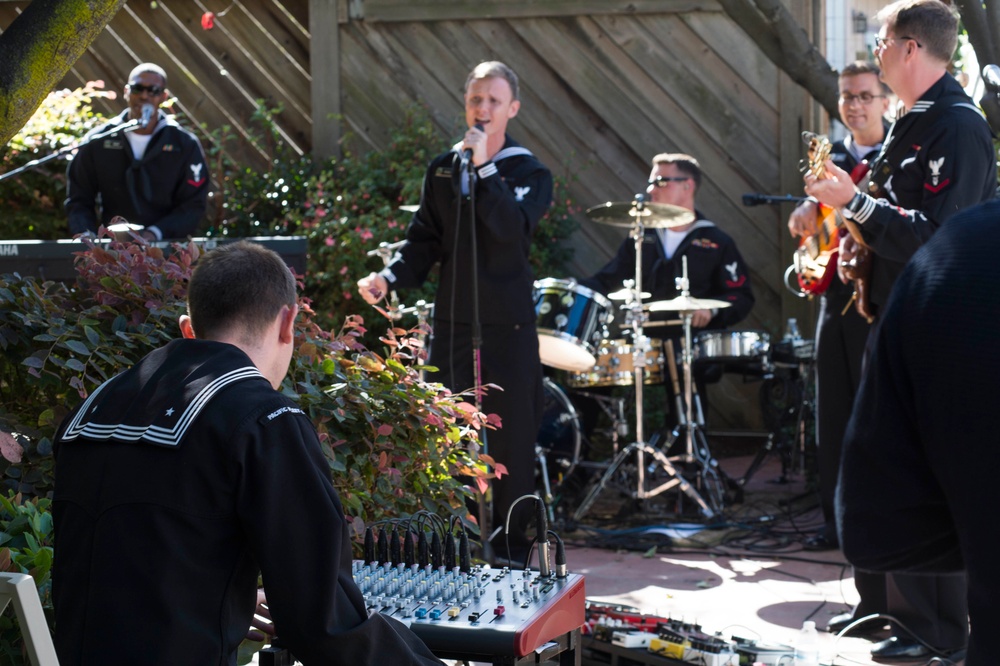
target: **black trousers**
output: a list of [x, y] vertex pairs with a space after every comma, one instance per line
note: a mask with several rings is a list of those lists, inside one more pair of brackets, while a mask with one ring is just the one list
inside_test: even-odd
[[817, 460], [821, 506], [825, 524], [825, 534], [828, 539], [836, 540], [834, 499], [845, 433], [861, 378], [862, 362], [870, 325], [856, 311], [850, 300], [854, 288], [844, 285], [835, 277], [835, 281], [821, 299], [816, 335], [816, 414]]
[[[967, 578], [964, 573], [946, 574], [871, 573], [867, 572], [856, 572], [856, 581], [860, 581], [858, 590], [863, 600], [855, 612], [858, 617], [865, 613], [859, 613], [863, 606], [868, 605], [867, 612], [879, 612], [872, 602], [883, 586], [886, 602], [886, 612], [905, 626], [892, 625], [892, 635], [904, 638], [913, 636], [940, 651], [949, 651], [963, 648], [967, 645], [969, 626], [967, 588]], [[877, 325], [877, 321], [871, 325], [862, 363], [862, 374], [867, 366], [870, 347]], [[884, 579], [884, 586], [880, 585], [879, 579]]]
[[[481, 362], [481, 383], [496, 384], [499, 388], [489, 388], [483, 399], [483, 412], [497, 414], [502, 420], [502, 428], [485, 432], [487, 450], [490, 456], [507, 468], [507, 475], [493, 481], [493, 503], [492, 528], [505, 525], [508, 510], [518, 497], [535, 492], [535, 443], [541, 422], [543, 397], [542, 369], [538, 351], [538, 338], [534, 322], [524, 324], [498, 325], [482, 325]], [[440, 371], [427, 376], [429, 380], [440, 382], [455, 392], [472, 388], [474, 384], [472, 335], [470, 325], [435, 320], [429, 362]], [[532, 501], [522, 500], [511, 520], [510, 541], [512, 548], [526, 545], [530, 540], [527, 535], [527, 524], [535, 514]], [[467, 401], [474, 402], [474, 396], [468, 396]]]

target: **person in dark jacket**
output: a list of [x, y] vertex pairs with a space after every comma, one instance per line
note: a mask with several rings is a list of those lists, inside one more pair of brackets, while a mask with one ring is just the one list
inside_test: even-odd
[[996, 383], [1000, 370], [1000, 350], [995, 341], [1000, 324], [1000, 296], [990, 269], [1000, 237], [1000, 202], [992, 201], [968, 209], [947, 220], [929, 242], [914, 255], [898, 279], [874, 335], [870, 361], [847, 432], [838, 498], [843, 550], [856, 567], [919, 575], [968, 573], [967, 599], [971, 628], [965, 665], [980, 666], [997, 663], [989, 637], [1000, 618], [994, 592], [1000, 588], [1000, 569], [995, 565], [1000, 539], [990, 519], [1000, 463], [995, 406]]
[[123, 129], [81, 146], [68, 166], [66, 209], [70, 234], [95, 233], [100, 225], [108, 226], [122, 222], [141, 227], [139, 232], [146, 240], [181, 239], [193, 236], [205, 213], [210, 184], [207, 164], [198, 138], [158, 109], [168, 99], [167, 78], [163, 69], [153, 63], [143, 63], [133, 69], [124, 90], [128, 108], [109, 122], [93, 130], [88, 136], [106, 133], [118, 126]]
[[[406, 289], [422, 285], [435, 265], [439, 265], [429, 363], [440, 370], [429, 377], [456, 392], [474, 387], [477, 376], [474, 360], [474, 325], [481, 324], [479, 384], [497, 384], [482, 397], [483, 412], [500, 415], [502, 428], [486, 432], [488, 454], [506, 467], [507, 474], [493, 482], [493, 532], [505, 525], [508, 511], [517, 498], [534, 492], [535, 442], [541, 421], [543, 388], [533, 295], [534, 274], [529, 262], [529, 250], [537, 224], [552, 203], [553, 183], [550, 171], [529, 151], [506, 134], [508, 123], [520, 110], [518, 77], [507, 65], [496, 61], [480, 63], [468, 76], [465, 87], [465, 119], [469, 129], [453, 149], [433, 159], [425, 173], [420, 204], [407, 229], [405, 242], [387, 267], [358, 281], [360, 295], [373, 305], [391, 289]], [[532, 514], [530, 504], [522, 501], [510, 524], [510, 558], [522, 562], [527, 551], [526, 524]], [[507, 549], [502, 538], [497, 543], [496, 552], [506, 557]], [[470, 189], [468, 174], [474, 171]]]
[[[642, 290], [650, 293], [649, 302], [673, 299], [680, 295], [674, 280], [682, 276], [683, 259], [687, 258], [687, 266], [691, 297], [728, 301], [732, 306], [725, 308], [700, 310], [693, 313], [692, 326], [697, 329], [725, 328], [741, 321], [748, 315], [755, 301], [746, 264], [731, 237], [706, 218], [695, 206], [696, 195], [701, 184], [702, 172], [698, 161], [689, 155], [664, 153], [654, 156], [646, 192], [650, 202], [684, 208], [694, 213], [696, 219], [689, 224], [665, 229], [645, 229], [642, 244]], [[624, 280], [635, 279], [635, 244], [631, 237], [621, 243], [615, 257], [593, 275], [580, 282], [605, 294], [622, 289]], [[666, 318], [677, 316], [668, 312]]]
[[[997, 177], [996, 160], [990, 130], [982, 114], [948, 70], [957, 43], [958, 17], [953, 8], [937, 0], [900, 0], [879, 11], [880, 28], [875, 55], [881, 69], [881, 77], [897, 96], [902, 108], [872, 166], [871, 186], [862, 191], [845, 171], [828, 161], [824, 177], [806, 174], [806, 193], [841, 212], [852, 231], [841, 243], [841, 260], [849, 260], [858, 250], [857, 234], [871, 250], [869, 314], [877, 319], [905, 263], [954, 213], [994, 197]], [[922, 576], [898, 571], [887, 575], [888, 612], [902, 624], [893, 624], [893, 636], [873, 647], [872, 656], [877, 659], [923, 659], [934, 653], [949, 654], [964, 650], [968, 629], [965, 580], [961, 573]], [[842, 544], [845, 531], [853, 528], [838, 524]], [[853, 408], [859, 409], [860, 393]], [[855, 489], [839, 491], [844, 496]]]
[[[855, 294], [853, 283], [842, 281], [837, 274], [837, 264], [832, 258], [823, 279], [829, 281], [829, 287], [822, 293], [816, 331], [816, 433], [819, 491], [824, 524], [819, 532], [808, 537], [803, 544], [806, 550], [820, 551], [838, 548], [834, 499], [841, 458], [843, 438], [861, 378], [862, 362], [870, 325], [851, 304]], [[844, 68], [838, 79], [840, 95], [838, 106], [841, 120], [851, 133], [846, 138], [832, 145], [830, 159], [858, 183], [866, 177], [869, 164], [880, 151], [888, 128], [885, 117], [889, 107], [889, 89], [879, 78], [880, 70], [872, 63], [858, 61]], [[854, 609], [830, 619], [828, 630], [835, 633], [861, 617], [886, 611], [886, 584], [884, 574], [855, 569], [854, 578], [860, 601]], [[793, 236], [810, 236], [820, 233], [817, 224], [821, 218], [826, 229], [836, 224], [836, 210], [822, 209], [814, 199], [808, 198], [790, 216], [788, 226]], [[879, 626], [873, 623], [858, 629], [865, 632]], [[836, 250], [839, 244], [835, 237], [830, 240]], [[840, 234], [847, 233], [842, 224], [838, 228]]]
[[[750, 312], [755, 302], [747, 266], [733, 239], [696, 209], [695, 199], [701, 185], [702, 173], [699, 163], [691, 155], [665, 153], [654, 156], [646, 192], [649, 202], [684, 208], [694, 214], [694, 222], [670, 228], [644, 229], [641, 247], [642, 290], [650, 295], [643, 303], [671, 300], [680, 295], [676, 280], [683, 276], [683, 266], [686, 259], [690, 295], [695, 298], [726, 301], [730, 307], [701, 309], [692, 313], [693, 336], [706, 329], [723, 329], [742, 321]], [[621, 243], [615, 257], [593, 275], [579, 282], [603, 294], [621, 290], [625, 281], [635, 279], [635, 241], [631, 236]], [[682, 352], [683, 331], [677, 311], [652, 312], [651, 320], [675, 324], [645, 330], [644, 335], [671, 341], [676, 356]], [[693, 366], [693, 376], [703, 410], [707, 413], [705, 383], [721, 378], [722, 366], [714, 363], [698, 363]], [[669, 398], [664, 405], [664, 412], [669, 414], [675, 424], [681, 421]]]
[[259, 608], [256, 582], [261, 575], [273, 627], [285, 646], [304, 664], [428, 666], [440, 663], [404, 624], [368, 610], [353, 577], [348, 525], [313, 424], [295, 402], [278, 391], [292, 358], [297, 310], [295, 278], [275, 252], [244, 240], [211, 251], [200, 259], [189, 285], [188, 313], [179, 320], [183, 337], [145, 356], [135, 367], [105, 382], [68, 416], [56, 434], [55, 459], [53, 599], [56, 619], [55, 645], [61, 665], [72, 666], [212, 664], [236, 666], [238, 648]]

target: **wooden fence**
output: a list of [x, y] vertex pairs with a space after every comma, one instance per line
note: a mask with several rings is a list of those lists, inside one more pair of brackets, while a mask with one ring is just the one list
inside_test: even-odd
[[[157, 62], [169, 72], [169, 86], [189, 122], [244, 131], [260, 99], [283, 108], [277, 119], [283, 140], [300, 152], [333, 153], [346, 135], [353, 150], [381, 148], [409, 105], [424, 104], [444, 137], [458, 137], [463, 127], [462, 85], [469, 69], [482, 60], [503, 60], [521, 75], [523, 108], [509, 130], [558, 174], [572, 178], [571, 196], [581, 207], [626, 199], [644, 189], [651, 155], [661, 152], [687, 152], [700, 159], [705, 175], [698, 203], [707, 216], [734, 237], [750, 266], [757, 304], [742, 329], [762, 329], [778, 337], [786, 317], [798, 317], [803, 332], [812, 330], [812, 305], [790, 295], [781, 283], [793, 246], [785, 228], [787, 207], [741, 205], [743, 193], [801, 194], [798, 162], [804, 150], [799, 136], [802, 129], [816, 129], [818, 115], [806, 94], [765, 57], [714, 0], [145, 0], [129, 2], [62, 83], [66, 88], [102, 78], [110, 89], [121, 90], [130, 67], [143, 60]], [[594, 224], [581, 217], [572, 273], [587, 276], [607, 260], [625, 237], [624, 230]], [[26, 2], [0, 0], [0, 28], [6, 28]], [[803, 0], [793, 8], [805, 25], [812, 25], [815, 9]], [[207, 11], [216, 12], [215, 27], [203, 30], [200, 17]], [[240, 158], [267, 168], [248, 144]], [[738, 406], [726, 422], [741, 425]], [[120, 99], [101, 110], [110, 113], [120, 110]]]

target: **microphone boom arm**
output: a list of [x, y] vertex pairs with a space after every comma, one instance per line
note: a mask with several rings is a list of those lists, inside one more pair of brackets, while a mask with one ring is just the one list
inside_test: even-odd
[[0, 175], [0, 181], [9, 178], [53, 160], [81, 147], [95, 140], [104, 138], [120, 132], [124, 132], [133, 131], [143, 125], [140, 119], [133, 119], [102, 132], [91, 136], [85, 141], [74, 143], [42, 157], [31, 161], [13, 170]]

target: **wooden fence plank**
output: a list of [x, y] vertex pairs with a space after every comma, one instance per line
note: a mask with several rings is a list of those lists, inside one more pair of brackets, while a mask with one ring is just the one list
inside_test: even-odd
[[697, 0], [517, 0], [365, 0], [355, 15], [369, 22], [506, 19], [551, 18], [584, 15], [599, 15], [612, 14], [631, 15], [687, 12], [703, 9], [718, 10], [718, 4], [710, 0], [701, 1]]

